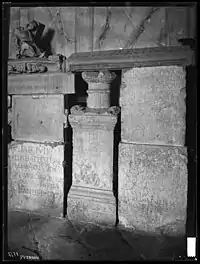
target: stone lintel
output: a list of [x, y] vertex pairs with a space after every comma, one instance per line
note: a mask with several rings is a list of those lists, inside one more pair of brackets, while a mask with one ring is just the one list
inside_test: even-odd
[[97, 114], [91, 113], [83, 114], [85, 113], [81, 114], [70, 114], [68, 117], [69, 122], [73, 129], [77, 130], [78, 129], [98, 129], [111, 131], [115, 129], [114, 128], [117, 122], [117, 116], [102, 114]]
[[68, 58], [68, 62], [69, 70], [73, 72], [79, 71], [96, 71], [106, 69], [110, 70], [127, 68], [140, 67], [164, 66], [175, 65], [180, 65], [185, 66], [190, 65], [194, 63], [194, 54], [190, 48], [178, 46], [172, 47], [162, 47], [144, 48], [130, 49], [116, 50], [102, 51], [88, 52], [74, 53]]

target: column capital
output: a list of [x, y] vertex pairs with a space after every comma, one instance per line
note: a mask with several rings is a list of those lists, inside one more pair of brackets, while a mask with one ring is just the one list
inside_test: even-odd
[[104, 71], [92, 71], [94, 72], [88, 71], [82, 72], [82, 78], [88, 83], [100, 83], [109, 84], [116, 78], [116, 74], [113, 72], [111, 72], [107, 70], [102, 70]]
[[74, 106], [71, 110], [71, 113], [68, 117], [69, 122], [73, 129], [92, 129], [92, 130], [96, 129], [100, 129], [109, 131], [113, 131], [115, 126], [117, 122], [117, 117], [120, 111], [120, 108], [115, 106], [114, 107], [110, 107], [107, 111], [100, 115], [96, 113], [86, 112], [86, 110], [78, 106]]

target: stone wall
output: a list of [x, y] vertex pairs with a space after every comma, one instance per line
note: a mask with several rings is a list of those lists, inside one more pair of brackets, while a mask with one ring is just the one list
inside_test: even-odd
[[184, 146], [185, 142], [185, 116], [186, 112], [185, 103], [185, 92], [186, 80], [184, 67], [177, 66], [135, 68], [126, 70], [122, 70], [122, 84], [120, 97], [121, 113], [121, 142], [119, 146], [119, 216], [120, 224], [149, 231], [164, 230], [167, 232], [175, 232], [184, 233], [185, 231], [187, 200], [187, 150]]
[[82, 52], [102, 50], [110, 50], [114, 49], [152, 47], [158, 46], [179, 45], [178, 39], [186, 37], [195, 37], [195, 8], [189, 7], [158, 7], [154, 8], [150, 7], [129, 6], [123, 7], [68, 7], [50, 7], [43, 6], [39, 7], [12, 7], [10, 19], [10, 32], [9, 57], [15, 57], [14, 31], [16, 27], [23, 26], [30, 20], [34, 19], [46, 25], [44, 33], [45, 41], [47, 40], [51, 42], [52, 51], [56, 53], [60, 53], [68, 57], [75, 52]]

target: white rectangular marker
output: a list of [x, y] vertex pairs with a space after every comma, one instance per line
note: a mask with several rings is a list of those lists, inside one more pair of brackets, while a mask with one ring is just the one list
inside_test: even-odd
[[194, 237], [188, 237], [187, 240], [187, 256], [190, 257], [196, 257], [196, 238]]

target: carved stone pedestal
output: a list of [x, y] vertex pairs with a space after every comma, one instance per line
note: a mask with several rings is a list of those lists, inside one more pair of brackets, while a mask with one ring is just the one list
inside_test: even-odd
[[70, 220], [88, 222], [103, 225], [115, 225], [116, 221], [116, 201], [113, 192], [113, 154], [114, 128], [117, 122], [117, 115], [120, 110], [116, 107], [110, 107], [109, 94], [109, 84], [114, 77], [114, 75], [108, 72], [83, 73], [83, 78], [89, 83], [88, 92], [87, 108], [85, 109], [78, 106], [73, 107], [69, 116], [69, 123], [71, 124], [73, 131], [73, 162], [72, 185], [68, 195], [67, 209], [67, 213]]
[[113, 133], [114, 127], [117, 121], [117, 117], [110, 115], [99, 115], [87, 113], [83, 114], [71, 114], [69, 117], [69, 121], [73, 129], [73, 183], [68, 195], [68, 217], [72, 220], [84, 221], [107, 225], [109, 224], [114, 225], [116, 220], [116, 202], [113, 193]]

